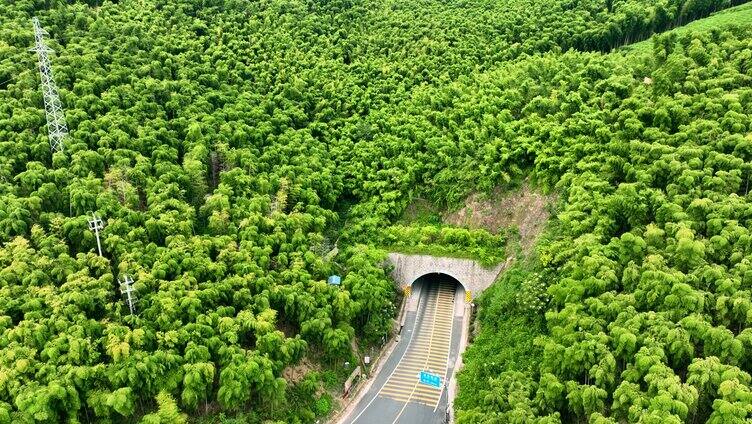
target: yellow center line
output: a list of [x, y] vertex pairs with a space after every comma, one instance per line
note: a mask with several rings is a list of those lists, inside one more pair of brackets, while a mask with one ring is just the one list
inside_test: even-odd
[[[436, 321], [439, 309], [439, 300], [446, 300], [451, 299], [453, 304], [454, 297], [444, 296], [441, 295], [447, 293], [440, 289], [449, 289], [449, 286], [442, 285], [439, 288], [436, 299], [436, 304], [437, 306], [434, 310], [434, 314], [430, 332], [430, 336], [428, 340], [428, 353], [423, 364], [423, 370], [427, 366], [431, 358], [432, 354], [431, 350], [434, 336], [437, 329]], [[415, 382], [411, 391], [404, 405], [395, 418], [392, 424], [396, 423], [413, 397], [418, 386], [419, 382]], [[441, 397], [441, 392], [443, 392], [443, 387], [440, 390], [439, 398], [436, 402], [434, 410], [435, 412]], [[441, 312], [447, 312], [451, 309], [445, 304]], [[448, 357], [449, 351], [446, 355], [445, 366], [448, 366]], [[452, 327], [450, 327], [450, 334], [451, 336]]]
[[[416, 381], [413, 386], [412, 390], [405, 403], [391, 424], [395, 424], [409, 403], [414, 394], [418, 384]], [[434, 310], [434, 313], [431, 332], [433, 336], [434, 326], [436, 321], [436, 317], [438, 312], [438, 308]], [[438, 305], [438, 294], [436, 301]], [[429, 345], [429, 353], [430, 351], [430, 343]]]
[[453, 307], [452, 309], [452, 313], [449, 318], [452, 325], [449, 330], [449, 345], [447, 348], [445, 368], [444, 384], [440, 389], [439, 397], [436, 402], [434, 409], [434, 413], [436, 411], [439, 405], [442, 396], [444, 391], [444, 387], [446, 387], [446, 381], [448, 377], [449, 371], [449, 360], [451, 353], [451, 341], [453, 333], [454, 313], [454, 301], [456, 294], [452, 298], [451, 303]]

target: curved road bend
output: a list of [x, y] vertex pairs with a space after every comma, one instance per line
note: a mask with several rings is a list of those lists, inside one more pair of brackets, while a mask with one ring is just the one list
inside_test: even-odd
[[[436, 281], [416, 282], [413, 287], [420, 299], [417, 310], [408, 313], [402, 333], [402, 338], [390, 355], [368, 391], [361, 399], [349, 416], [339, 422], [343, 424], [396, 424], [445, 423], [447, 400], [445, 383], [455, 363], [461, 334], [462, 317], [455, 317], [455, 306], [456, 290], [463, 290], [453, 281], [443, 276]], [[442, 387], [438, 389], [419, 383], [420, 370], [428, 370], [442, 376]]]

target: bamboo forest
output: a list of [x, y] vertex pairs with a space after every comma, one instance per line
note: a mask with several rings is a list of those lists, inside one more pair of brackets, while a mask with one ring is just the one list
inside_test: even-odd
[[[752, 3], [734, 0], [5, 0], [0, 3], [0, 424], [63, 423], [338, 423], [355, 397], [346, 391], [355, 367], [379, 375], [368, 362], [398, 343], [399, 320], [412, 292], [398, 285], [389, 253], [466, 259], [501, 270], [488, 289], [467, 294], [467, 347], [461, 355], [447, 413], [455, 423], [752, 424]], [[525, 196], [541, 199], [537, 208], [520, 206], [520, 220], [499, 218]]]

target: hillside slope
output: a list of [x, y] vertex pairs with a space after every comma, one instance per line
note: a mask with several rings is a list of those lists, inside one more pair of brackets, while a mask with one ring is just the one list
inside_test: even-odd
[[[654, 58], [631, 59], [598, 53], [734, 4], [727, 1], [624, 1], [516, 0], [512, 1], [202, 0], [42, 1], [0, 2], [0, 422], [183, 422], [183, 410], [194, 420], [316, 422], [331, 412], [331, 397], [358, 358], [350, 347], [356, 337], [362, 346], [375, 347], [390, 334], [397, 295], [376, 245], [391, 244], [410, 249], [423, 238], [445, 250], [469, 250], [488, 262], [503, 257], [504, 238], [479, 231], [391, 226], [413, 197], [421, 194], [442, 205], [530, 176], [545, 190], [560, 191], [568, 206], [559, 218], [565, 230], [540, 257], [551, 292], [545, 296], [530, 282], [536, 327], [549, 308], [547, 352], [575, 352], [566, 369], [553, 368], [551, 356], [519, 382], [543, 372], [574, 387], [566, 410], [560, 393], [534, 413], [581, 419], [610, 398], [633, 351], [649, 342], [614, 348], [598, 333], [614, 321], [603, 303], [635, 308], [642, 318], [664, 320], [681, 353], [668, 352], [661, 370], [670, 382], [695, 355], [719, 355], [723, 370], [747, 369], [744, 294], [747, 289], [746, 184], [749, 173], [749, 34], [743, 29], [664, 42]], [[34, 15], [45, 28], [70, 133], [62, 152], [50, 153], [30, 21]], [[647, 283], [673, 278], [681, 282], [670, 302], [702, 302], [702, 315], [679, 330], [671, 311], [689, 307], [659, 304], [667, 288], [627, 295], [644, 273]], [[665, 389], [703, 418], [709, 414], [716, 379], [696, 398], [682, 385]], [[583, 340], [556, 329], [561, 310], [581, 321]], [[582, 388], [599, 396], [583, 410], [578, 392], [592, 371], [597, 385]], [[101, 257], [88, 223], [93, 214], [103, 219]], [[662, 399], [654, 388], [634, 389], [634, 405]], [[126, 277], [133, 278], [134, 314], [121, 293]], [[290, 370], [304, 360], [317, 370], [292, 379]], [[339, 288], [326, 283], [332, 273], [343, 277]], [[580, 316], [585, 300], [595, 312]], [[337, 239], [339, 256], [327, 257]]]
[[[678, 35], [688, 32], [697, 32], [715, 30], [723, 30], [731, 26], [744, 24], [752, 21], [752, 3], [748, 3], [734, 7], [717, 12], [706, 18], [691, 22], [670, 31], [672, 33]], [[648, 51], [652, 48], [653, 44], [652, 40], [646, 40], [623, 47], [627, 51], [632, 51], [644, 53]]]
[[654, 49], [604, 55], [569, 53], [559, 57], [532, 58], [457, 84], [453, 91], [474, 93], [475, 104], [454, 105], [442, 114], [448, 117], [464, 115], [460, 128], [473, 128], [472, 120], [490, 122], [491, 117], [508, 116], [503, 138], [529, 156], [537, 180], [562, 193], [561, 210], [537, 250], [536, 258], [511, 270], [479, 300], [480, 333], [466, 353], [457, 402], [458, 423], [508, 422], [669, 423], [743, 423], [751, 419], [750, 386], [752, 382], [752, 243], [752, 199], [749, 192], [752, 164], [752, 21], [746, 20], [721, 29], [698, 32], [687, 30], [654, 38]]

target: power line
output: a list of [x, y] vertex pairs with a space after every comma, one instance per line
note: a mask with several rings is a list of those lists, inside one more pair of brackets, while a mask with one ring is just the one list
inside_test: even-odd
[[68, 132], [67, 124], [60, 99], [57, 87], [55, 83], [48, 54], [54, 52], [44, 43], [44, 35], [49, 35], [41, 26], [37, 18], [33, 16], [32, 20], [35, 34], [35, 47], [29, 50], [37, 53], [46, 116], [48, 128], [48, 133], [51, 149], [53, 152], [62, 152], [64, 148], [63, 140], [67, 136]]
[[21, 77], [31, 71], [27, 69], [3, 81], [0, 81], [0, 86], [2, 86], [5, 84], [12, 82], [18, 82], [20, 78]]

